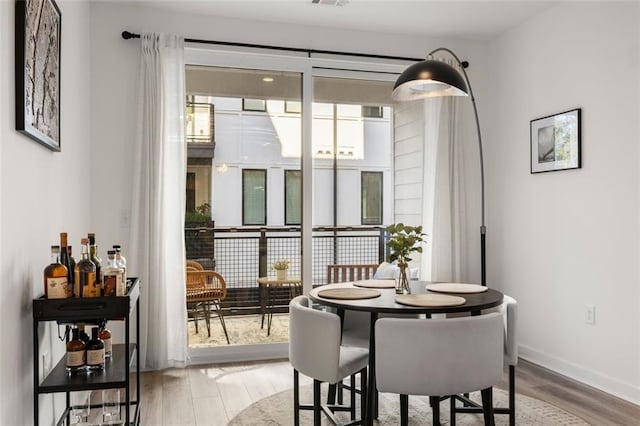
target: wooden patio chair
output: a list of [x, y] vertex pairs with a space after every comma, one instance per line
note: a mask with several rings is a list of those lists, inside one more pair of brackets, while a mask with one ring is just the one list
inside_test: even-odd
[[192, 268], [196, 270], [200, 270], [200, 271], [204, 270], [204, 268], [199, 262], [191, 260], [186, 260], [186, 268], [188, 269]]
[[329, 264], [327, 267], [327, 284], [343, 282], [350, 282], [360, 280], [372, 279], [379, 265], [377, 264]]
[[[196, 333], [198, 332], [198, 322], [200, 313], [204, 317], [208, 332], [210, 338], [210, 318], [213, 310], [220, 320], [228, 344], [230, 343], [222, 310], [220, 305], [227, 295], [226, 283], [222, 275], [214, 271], [196, 270], [187, 269], [186, 274], [186, 291], [187, 311], [194, 318]], [[193, 266], [188, 268], [194, 268]]]

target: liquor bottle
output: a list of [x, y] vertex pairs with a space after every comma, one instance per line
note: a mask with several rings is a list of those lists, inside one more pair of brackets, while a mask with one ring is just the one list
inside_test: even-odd
[[76, 372], [85, 369], [85, 343], [80, 339], [79, 334], [80, 329], [75, 327], [72, 331], [72, 340], [69, 341], [66, 346], [66, 370], [69, 372]]
[[104, 369], [105, 363], [105, 345], [103, 341], [98, 337], [98, 328], [93, 326], [92, 331], [92, 337], [90, 341], [86, 344], [86, 362], [88, 370], [100, 370]]
[[85, 331], [85, 323], [77, 323], [77, 329], [79, 330], [78, 334], [81, 341], [82, 340], [85, 345], [89, 342], [90, 338], [90, 337]]
[[75, 293], [77, 297], [100, 297], [100, 290], [95, 286], [96, 282], [95, 278], [96, 272], [95, 264], [89, 259], [88, 246], [88, 239], [84, 238], [81, 241], [82, 247], [81, 260], [77, 262], [75, 269]]
[[66, 267], [58, 262], [60, 247], [54, 244], [51, 248], [51, 264], [44, 269], [44, 286], [45, 298], [52, 299], [59, 299], [71, 297], [70, 287], [68, 284], [68, 272]]
[[[75, 273], [75, 267], [76, 263], [75, 259], [72, 254], [72, 247], [73, 246], [69, 245], [67, 247], [67, 253], [69, 260], [71, 275], [74, 275]], [[71, 285], [70, 283], [70, 287], [74, 287]]]
[[95, 242], [95, 233], [88, 233], [89, 246], [90, 260], [95, 264], [96, 268], [96, 276], [95, 274], [96, 285], [100, 290], [100, 296], [102, 292], [103, 283], [102, 268], [102, 259], [98, 255], [98, 248]]
[[59, 262], [67, 268], [68, 274], [68, 283], [72, 290], [72, 296], [79, 297], [74, 290], [74, 284], [75, 280], [74, 271], [71, 267], [70, 259], [67, 252], [67, 232], [60, 232], [60, 257]]
[[124, 269], [119, 266], [116, 262], [116, 250], [108, 250], [108, 262], [107, 266], [103, 268], [103, 282], [104, 296], [124, 296], [126, 293], [124, 282]]
[[113, 248], [116, 252], [116, 262], [122, 269], [123, 267], [123, 280], [125, 289], [126, 289], [127, 283], [127, 268], [126, 259], [122, 254], [120, 245], [113, 245]]
[[112, 347], [111, 332], [106, 327], [106, 320], [101, 323], [99, 330], [98, 337], [104, 342], [105, 356], [107, 358], [111, 358], [112, 354]]

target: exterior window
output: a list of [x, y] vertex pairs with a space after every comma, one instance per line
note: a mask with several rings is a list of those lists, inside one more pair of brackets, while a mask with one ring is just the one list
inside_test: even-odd
[[285, 225], [301, 225], [301, 208], [302, 186], [302, 174], [300, 170], [285, 170]]
[[383, 221], [383, 172], [367, 172], [363, 171], [361, 174], [361, 221], [362, 225], [381, 225]]
[[266, 225], [266, 199], [267, 201], [266, 186], [267, 182], [266, 170], [262, 169], [244, 169], [242, 172], [242, 180], [243, 202], [242, 208], [243, 212], [243, 225]]
[[297, 114], [301, 113], [301, 102], [297, 101], [285, 101], [285, 112], [288, 113], [297, 113]]
[[253, 111], [266, 112], [267, 110], [267, 105], [266, 100], [255, 99], [251, 99], [243, 98], [243, 110], [246, 111]]
[[383, 107], [381, 106], [362, 106], [362, 117], [369, 118], [383, 118]]
[[186, 132], [185, 136], [188, 143], [206, 143], [210, 144], [214, 143], [214, 104], [204, 103], [187, 102], [186, 107]]

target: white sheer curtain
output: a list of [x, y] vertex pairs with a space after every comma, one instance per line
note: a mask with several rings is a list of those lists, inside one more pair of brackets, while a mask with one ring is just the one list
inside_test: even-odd
[[464, 180], [465, 176], [464, 158], [460, 141], [460, 129], [458, 115], [458, 99], [451, 97], [425, 99], [425, 123], [423, 169], [423, 222], [424, 232], [428, 234], [427, 244], [421, 259], [422, 278], [428, 280], [458, 282], [464, 281], [464, 275], [466, 268], [466, 242], [465, 197]]
[[154, 33], [141, 35], [141, 62], [139, 104], [139, 125], [135, 145], [135, 154], [131, 224], [128, 265], [129, 275], [138, 276], [141, 282], [141, 311], [140, 362], [142, 368], [159, 369], [175, 366], [185, 366], [187, 359], [184, 226], [186, 149], [184, 133], [185, 87], [184, 40], [180, 37], [163, 34]]

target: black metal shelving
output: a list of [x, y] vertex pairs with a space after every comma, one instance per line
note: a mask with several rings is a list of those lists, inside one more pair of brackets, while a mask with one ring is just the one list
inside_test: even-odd
[[[39, 426], [39, 394], [66, 392], [66, 409], [55, 425], [63, 425], [69, 421], [70, 398], [68, 393], [76, 391], [94, 390], [114, 388], [125, 388], [124, 417], [130, 425], [140, 425], [140, 379], [139, 360], [136, 364], [135, 372], [136, 382], [135, 390], [136, 396], [135, 400], [131, 400], [131, 362], [138, 357], [139, 325], [139, 303], [140, 287], [138, 278], [128, 278], [128, 295], [119, 297], [106, 297], [79, 299], [47, 299], [43, 297], [33, 300], [34, 388], [34, 425]], [[38, 323], [49, 321], [56, 321], [60, 324], [80, 322], [95, 323], [101, 320], [124, 321], [125, 344], [114, 344], [112, 357], [106, 360], [105, 370], [97, 372], [69, 374], [65, 368], [65, 358], [59, 361], [53, 369], [40, 382], [39, 377], [39, 346]], [[130, 316], [134, 308], [136, 317], [135, 326], [135, 343], [130, 342]]]

